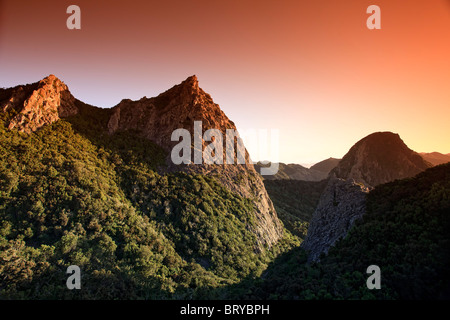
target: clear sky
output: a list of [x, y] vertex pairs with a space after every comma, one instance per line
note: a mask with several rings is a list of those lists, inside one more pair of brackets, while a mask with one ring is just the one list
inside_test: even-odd
[[[409, 147], [419, 152], [450, 152], [450, 0], [415, 1], [411, 0], [325, 0], [305, 1], [225, 0], [115, 1], [60, 0], [22, 1], [0, 0], [0, 87], [8, 87], [37, 81], [52, 73], [65, 82], [75, 97], [87, 103], [102, 107], [112, 107], [124, 98], [137, 99], [155, 96], [192, 75], [197, 75], [200, 85], [240, 129], [278, 129], [280, 133], [280, 161], [291, 163], [312, 163], [331, 157], [341, 158], [352, 145], [365, 136], [376, 131], [392, 131], [399, 134]], [[376, 3], [381, 9], [381, 30], [370, 30], [366, 27], [367, 7]], [[66, 9], [71, 3], [81, 7], [81, 30], [68, 30]]]

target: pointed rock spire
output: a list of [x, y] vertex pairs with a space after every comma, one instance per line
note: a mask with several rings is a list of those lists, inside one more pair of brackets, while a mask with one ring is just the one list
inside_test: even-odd
[[12, 109], [18, 112], [10, 121], [8, 128], [11, 129], [15, 128], [20, 131], [29, 133], [35, 131], [44, 125], [49, 124], [64, 117], [77, 114], [78, 110], [75, 104], [75, 99], [71, 94], [67, 86], [59, 79], [55, 75], [51, 74], [35, 84], [23, 86], [18, 86], [9, 90], [6, 95], [8, 97], [1, 102], [0, 108], [6, 111]]

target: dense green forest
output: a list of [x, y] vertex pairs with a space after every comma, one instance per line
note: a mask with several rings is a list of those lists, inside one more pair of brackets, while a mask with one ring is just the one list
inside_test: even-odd
[[[413, 178], [396, 181], [376, 187], [368, 196], [367, 212], [350, 231], [346, 238], [339, 241], [329, 252], [327, 256], [322, 256], [319, 263], [306, 264], [306, 253], [300, 248], [295, 248], [279, 257], [271, 264], [260, 278], [249, 277], [241, 283], [230, 287], [227, 292], [217, 292], [220, 297], [248, 299], [428, 299], [450, 299], [450, 202], [450, 163], [429, 169]], [[369, 276], [366, 272], [368, 265], [379, 265], [381, 272], [381, 290], [367, 290], [366, 281]]]
[[286, 180], [266, 180], [264, 182], [265, 187], [273, 203], [279, 217], [283, 222], [286, 228], [293, 234], [297, 236], [301, 239], [305, 239], [310, 220], [317, 206], [320, 197], [329, 180], [318, 181]]
[[[75, 298], [86, 299], [193, 298], [200, 289], [203, 296], [209, 289], [232, 284], [249, 275], [258, 276], [279, 253], [299, 245], [298, 239], [288, 233], [278, 245], [261, 253], [255, 247], [255, 235], [250, 231], [252, 203], [248, 200], [232, 193], [211, 177], [178, 173], [159, 175], [157, 168], [164, 165], [165, 152], [152, 142], [139, 138], [132, 132], [122, 132], [109, 136], [105, 131], [109, 110], [98, 109], [79, 103], [80, 114], [69, 119], [55, 122], [30, 135], [4, 129], [5, 114], [0, 122], [0, 273], [0, 298], [48, 299]], [[82, 270], [83, 290], [67, 290], [66, 285], [68, 265], [78, 265]]]

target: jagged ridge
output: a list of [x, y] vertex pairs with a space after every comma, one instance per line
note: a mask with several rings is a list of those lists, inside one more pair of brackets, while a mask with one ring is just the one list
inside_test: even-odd
[[[203, 132], [209, 129], [219, 129], [225, 137], [227, 128], [237, 130], [235, 125], [213, 101], [210, 95], [203, 91], [199, 86], [197, 77], [194, 75], [163, 93], [153, 98], [144, 97], [137, 101], [125, 99], [111, 109], [106, 130], [111, 134], [122, 131], [132, 131], [144, 138], [153, 141], [167, 151], [171, 149], [176, 142], [171, 142], [171, 134], [175, 129], [184, 128], [193, 133], [194, 121], [202, 121]], [[8, 128], [30, 133], [37, 130], [46, 124], [50, 124], [64, 117], [73, 116], [80, 112], [89, 113], [90, 108], [72, 96], [67, 86], [53, 74], [36, 83], [0, 91], [0, 105], [5, 113], [12, 112]], [[254, 230], [258, 240], [258, 246], [262, 251], [265, 246], [271, 247], [282, 236], [283, 228], [261, 179], [256, 173], [246, 150], [244, 150], [246, 157], [246, 164], [240, 165], [210, 165], [206, 164], [198, 165], [174, 165], [169, 157], [166, 159], [167, 167], [160, 169], [162, 173], [167, 172], [181, 171], [197, 173], [215, 177], [231, 191], [251, 200], [255, 209], [256, 230]], [[202, 141], [203, 148], [208, 143]]]
[[[140, 135], [155, 142], [167, 150], [171, 149], [177, 142], [171, 141], [171, 135], [174, 130], [182, 128], [188, 130], [193, 140], [193, 131], [194, 121], [202, 121], [202, 133], [209, 129], [217, 129], [222, 132], [224, 139], [223, 156], [225, 160], [225, 148], [226, 130], [231, 129], [236, 130], [236, 126], [224, 113], [208, 94], [200, 88], [197, 77], [195, 75], [188, 78], [180, 84], [175, 86], [154, 98], [143, 98], [137, 101], [123, 100], [113, 108], [111, 117], [108, 124], [109, 133], [133, 129], [138, 131]], [[260, 247], [273, 245], [282, 235], [282, 224], [278, 219], [274, 208], [261, 179], [250, 162], [250, 158], [247, 150], [243, 150], [246, 160], [246, 164], [240, 165], [231, 164], [215, 165], [205, 164], [173, 165], [171, 159], [167, 159], [168, 168], [172, 171], [181, 171], [197, 173], [216, 177], [220, 181], [228, 188], [241, 196], [252, 199], [256, 211], [255, 215], [258, 227], [255, 231], [258, 237]], [[206, 147], [207, 143], [202, 139], [202, 147]]]
[[70, 92], [65, 84], [52, 74], [37, 83], [24, 86], [19, 86], [9, 89], [3, 90], [0, 99], [0, 108], [4, 112], [11, 112], [14, 116], [10, 119], [8, 127], [10, 129], [14, 128], [22, 132], [29, 133], [35, 131], [45, 125], [56, 121], [62, 118], [77, 114], [78, 110], [75, 104], [75, 99]]

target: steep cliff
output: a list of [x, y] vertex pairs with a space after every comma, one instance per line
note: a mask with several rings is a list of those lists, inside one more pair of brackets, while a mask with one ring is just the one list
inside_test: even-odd
[[306, 250], [310, 251], [308, 260], [313, 261], [318, 259], [321, 253], [327, 253], [329, 248], [340, 238], [344, 238], [354, 222], [365, 213], [365, 195], [372, 189], [378, 185], [399, 179], [411, 177], [429, 168], [431, 164], [427, 162], [417, 153], [408, 148], [398, 135], [390, 132], [378, 132], [370, 135], [357, 142], [329, 174], [330, 180], [311, 219], [306, 239], [302, 245]]
[[[261, 248], [266, 245], [270, 247], [282, 236], [282, 225], [277, 216], [274, 208], [261, 179], [250, 162], [249, 154], [245, 148], [239, 149], [240, 145], [235, 143], [235, 161], [238, 150], [245, 156], [245, 164], [226, 164], [226, 140], [234, 139], [227, 135], [227, 129], [237, 131], [235, 124], [231, 121], [209, 95], [200, 88], [197, 77], [195, 75], [188, 78], [180, 84], [153, 98], [143, 98], [137, 101], [123, 100], [112, 109], [112, 114], [108, 124], [108, 130], [110, 134], [120, 131], [135, 130], [139, 135], [156, 143], [169, 152], [169, 156], [166, 160], [167, 168], [161, 168], [162, 171], [174, 172], [179, 171], [197, 173], [214, 177], [229, 189], [243, 197], [251, 199], [255, 209], [254, 215], [257, 222], [256, 234]], [[194, 121], [201, 121], [201, 145], [202, 151], [210, 142], [204, 141], [203, 134], [210, 129], [218, 129], [223, 135], [223, 164], [183, 164], [175, 165], [170, 157], [170, 150], [179, 142], [170, 140], [172, 133], [177, 129], [186, 129], [191, 133], [192, 143], [191, 161], [194, 162], [194, 154], [197, 146], [193, 143], [194, 139]]]
[[28, 133], [35, 131], [44, 125], [52, 123], [62, 118], [77, 114], [78, 110], [75, 103], [76, 101], [64, 83], [59, 79], [53, 75], [52, 74], [35, 84], [15, 87], [8, 89], [3, 89], [0, 94], [0, 109], [4, 112], [9, 112], [12, 116], [9, 122], [8, 129], [14, 128], [20, 131]]
[[368, 189], [352, 180], [346, 180], [335, 178], [331, 178], [326, 188], [321, 196], [317, 207], [312, 217], [305, 241], [302, 243], [302, 247], [309, 252], [308, 261], [317, 261], [322, 253], [326, 254], [331, 246], [333, 246], [338, 239], [344, 238], [356, 220], [362, 217], [366, 210], [365, 201]]

